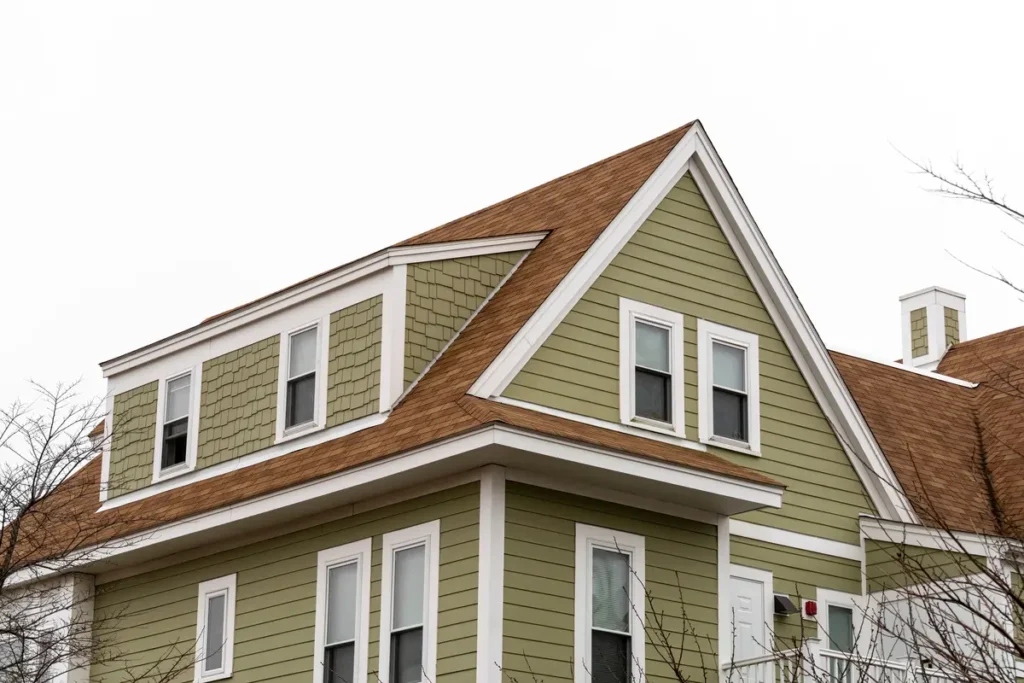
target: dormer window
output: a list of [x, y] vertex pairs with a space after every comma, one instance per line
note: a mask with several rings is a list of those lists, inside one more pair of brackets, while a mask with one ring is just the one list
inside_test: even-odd
[[167, 381], [163, 430], [163, 444], [161, 460], [161, 469], [167, 469], [187, 463], [189, 421], [189, 411], [191, 392], [191, 373], [187, 373]]
[[760, 455], [759, 349], [757, 335], [704, 320], [698, 320], [698, 393], [699, 437], [702, 442], [755, 455]]
[[683, 316], [679, 313], [620, 297], [620, 417], [622, 423], [684, 437], [683, 382]]
[[318, 329], [314, 326], [289, 336], [288, 373], [286, 395], [285, 430], [312, 422], [315, 420], [317, 352]]

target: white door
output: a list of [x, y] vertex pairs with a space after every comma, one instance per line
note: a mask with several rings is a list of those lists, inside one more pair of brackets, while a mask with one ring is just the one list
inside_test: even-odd
[[[771, 651], [766, 641], [765, 586], [763, 582], [752, 579], [730, 576], [730, 601], [733, 623], [733, 657], [735, 662], [766, 655]], [[757, 667], [757, 672], [741, 670], [743, 680], [762, 680], [763, 676], [760, 670], [768, 667]]]

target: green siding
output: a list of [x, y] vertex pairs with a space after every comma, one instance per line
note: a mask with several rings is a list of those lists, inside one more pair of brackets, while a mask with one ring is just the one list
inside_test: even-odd
[[[772, 572], [774, 593], [788, 595], [798, 607], [801, 599], [815, 599], [818, 587], [857, 595], [861, 595], [861, 562], [733, 536], [730, 540], [731, 563]], [[792, 615], [785, 617], [774, 617], [774, 628], [777, 646], [782, 649], [794, 648], [806, 638], [816, 637], [816, 626], [813, 620], [801, 620], [800, 615]]]
[[108, 492], [111, 498], [143, 488], [152, 482], [158, 391], [158, 382], [154, 381], [115, 396], [113, 411], [113, 436], [111, 447]]
[[[237, 572], [236, 626], [233, 680], [244, 683], [274, 679], [279, 683], [308, 683], [314, 663], [313, 651], [317, 552], [372, 536], [369, 681], [376, 680], [381, 584], [382, 534], [436, 519], [441, 520], [437, 683], [472, 681], [475, 674], [476, 603], [479, 503], [479, 485], [470, 484], [212, 555], [99, 586], [95, 602], [99, 640], [108, 652], [121, 653], [115, 661], [94, 662], [90, 672], [92, 681], [111, 683], [127, 680], [168, 657], [168, 652], [191, 652], [195, 641], [198, 583]], [[172, 679], [176, 682], [190, 681], [194, 675], [191, 666]]]
[[327, 406], [326, 427], [332, 427], [379, 411], [380, 365], [382, 317], [382, 296], [378, 295], [331, 314], [327, 382]]
[[[655, 609], [666, 616], [666, 627], [677, 645], [683, 612], [700, 634], [709, 680], [716, 680], [715, 662], [709, 653], [717, 649], [717, 527], [595, 500], [509, 482], [507, 487], [503, 662], [506, 676], [531, 681], [530, 670], [546, 682], [571, 681], [574, 645], [575, 524], [579, 522], [645, 536], [647, 589], [652, 593]], [[647, 678], [652, 681], [675, 680], [647, 636]], [[688, 637], [684, 663], [695, 680], [705, 679], [695, 639]]]
[[279, 336], [275, 335], [204, 362], [202, 370], [202, 392], [200, 402], [197, 468], [206, 467], [243, 456], [274, 444], [276, 425], [278, 364], [279, 360]]
[[445, 345], [465, 323], [470, 316], [523, 256], [525, 252], [505, 253], [435, 261], [408, 265], [407, 273], [406, 334], [404, 373], [405, 386], [411, 384]]
[[859, 545], [858, 515], [871, 509], [859, 479], [777, 329], [691, 178], [685, 176], [630, 240], [504, 392], [508, 397], [618, 423], [618, 333], [619, 297], [624, 297], [684, 313], [685, 427], [687, 438], [698, 439], [697, 392], [697, 320], [702, 318], [759, 335], [762, 458], [712, 448], [716, 454], [766, 474], [788, 485], [782, 510], [747, 513], [739, 519]]
[[945, 339], [946, 348], [955, 344], [959, 343], [960, 339], [959, 322], [959, 313], [957, 309], [944, 307]]
[[919, 308], [910, 312], [911, 340], [911, 345], [912, 357], [915, 358], [927, 355], [929, 351], [928, 346], [927, 313], [927, 308]]
[[865, 544], [865, 569], [869, 593], [931, 582], [935, 580], [960, 577], [980, 572], [985, 566], [985, 558], [947, 550], [937, 550], [886, 542], [867, 540]]

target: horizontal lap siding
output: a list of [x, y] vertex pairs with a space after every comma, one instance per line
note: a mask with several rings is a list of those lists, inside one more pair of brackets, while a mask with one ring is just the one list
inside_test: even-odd
[[[380, 616], [382, 534], [436, 519], [441, 519], [439, 605], [438, 682], [453, 683], [471, 679], [475, 661], [479, 486], [470, 484], [224, 552], [100, 586], [96, 598], [97, 636], [105, 651], [91, 669], [91, 680], [112, 683], [128, 680], [156, 664], [167, 670], [172, 653], [192, 653], [195, 644], [198, 583], [237, 572], [237, 589], [234, 670], [232, 681], [247, 682], [272, 680], [289, 683], [309, 683], [314, 660], [313, 651], [317, 552], [372, 536], [369, 671], [376, 672]], [[192, 667], [174, 677], [175, 682], [192, 680]]]
[[985, 566], [985, 558], [947, 550], [930, 549], [887, 542], [865, 540], [865, 561], [868, 591], [873, 592], [932, 582], [936, 580], [961, 577], [982, 572]]
[[113, 437], [111, 443], [109, 480], [109, 492], [111, 498], [145, 487], [151, 483], [155, 453], [155, 437], [157, 410], [158, 382], [154, 381], [115, 396], [112, 420], [113, 424]]
[[[861, 595], [861, 562], [733, 536], [730, 541], [731, 563], [772, 572], [774, 593], [788, 595], [798, 607], [801, 599], [815, 599], [818, 587], [857, 595]], [[784, 649], [792, 648], [804, 638], [816, 637], [816, 626], [813, 620], [801, 620], [799, 614], [785, 617], [775, 617], [774, 626], [777, 645]]]
[[712, 448], [718, 455], [771, 476], [787, 485], [783, 508], [742, 514], [739, 519], [859, 545], [857, 515], [872, 510], [857, 476], [763, 304], [689, 175], [680, 181], [524, 367], [503, 394], [508, 397], [613, 422], [619, 422], [618, 356], [619, 352], [619, 297], [625, 297], [680, 312], [684, 315], [685, 428], [688, 439], [698, 439], [697, 319], [704, 319], [758, 334], [760, 354], [762, 455], [761, 459]]
[[[717, 527], [511, 482], [507, 488], [503, 664], [507, 677], [530, 680], [530, 670], [547, 682], [570, 681], [574, 655], [575, 524], [579, 522], [641, 535], [645, 538], [647, 587], [652, 592], [656, 610], [665, 614], [667, 628], [677, 643], [683, 612], [701, 635], [701, 651], [711, 653], [717, 638]], [[665, 682], [673, 677], [649, 641], [646, 654], [648, 679]], [[684, 662], [690, 675], [703, 681], [698, 643], [688, 637]], [[706, 656], [703, 664], [714, 669], [714, 660]], [[707, 673], [714, 680], [714, 671]]]

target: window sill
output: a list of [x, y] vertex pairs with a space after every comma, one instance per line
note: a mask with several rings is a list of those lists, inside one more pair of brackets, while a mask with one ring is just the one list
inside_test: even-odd
[[275, 442], [279, 444], [286, 442], [307, 434], [325, 429], [323, 425], [316, 422], [310, 422], [300, 425], [294, 426], [283, 431], [283, 433], [279, 434]]
[[152, 483], [156, 483], [174, 478], [192, 472], [195, 468], [186, 462], [172, 467], [160, 470], [154, 473]]
[[705, 437], [700, 440], [705, 445], [724, 449], [756, 457], [761, 457], [761, 453], [760, 449], [753, 449], [749, 443], [737, 441], [720, 437]]
[[666, 435], [681, 439], [685, 439], [685, 435], [682, 430], [678, 430], [671, 424], [659, 422], [638, 417], [635, 417], [631, 420], [621, 422], [625, 425]]
[[227, 679], [232, 677], [232, 672], [228, 671], [223, 672], [198, 676], [195, 679], [195, 683], [207, 683]]

